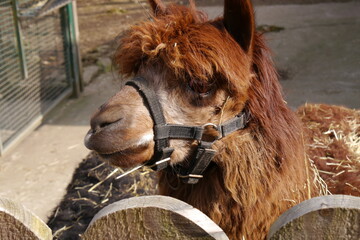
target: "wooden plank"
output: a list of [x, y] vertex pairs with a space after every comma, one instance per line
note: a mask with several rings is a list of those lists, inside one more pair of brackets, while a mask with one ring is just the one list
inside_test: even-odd
[[290, 209], [280, 216], [276, 222], [271, 227], [267, 238], [268, 240], [283, 239], [301, 240], [304, 239], [319, 239], [336, 240], [340, 239], [347, 240], [360, 240], [360, 198], [346, 195], [331, 195], [314, 198], [303, 202]]
[[0, 198], [0, 240], [15, 240], [19, 239], [24, 240], [52, 240], [52, 233], [50, 228], [39, 218], [20, 204], [8, 199]]
[[146, 196], [142, 197], [138, 197], [121, 200], [106, 207], [102, 210], [94, 217], [85, 233], [83, 235], [83, 240], [118, 239], [127, 239], [131, 240], [146, 239], [157, 239], [161, 240], [168, 239], [211, 239], [228, 240], [228, 238], [219, 226], [217, 225], [204, 214], [191, 206], [179, 200], [170, 197], [162, 196]]

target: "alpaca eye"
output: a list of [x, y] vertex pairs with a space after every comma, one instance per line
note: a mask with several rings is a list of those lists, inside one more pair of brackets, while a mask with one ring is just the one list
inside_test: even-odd
[[210, 95], [212, 91], [211, 84], [195, 82], [194, 81], [190, 81], [188, 84], [188, 88], [191, 92], [195, 93], [201, 97], [203, 98], [208, 96]]

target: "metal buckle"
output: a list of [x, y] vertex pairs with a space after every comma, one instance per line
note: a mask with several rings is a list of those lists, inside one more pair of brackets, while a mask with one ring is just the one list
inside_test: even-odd
[[181, 180], [183, 182], [187, 184], [195, 184], [199, 182], [199, 178], [200, 179], [204, 177], [202, 175], [190, 174], [188, 175], [178, 175], [178, 176]]
[[191, 174], [186, 175], [182, 175], [178, 174], [178, 177], [181, 178], [195, 178], [199, 179], [203, 178], [203, 175]]

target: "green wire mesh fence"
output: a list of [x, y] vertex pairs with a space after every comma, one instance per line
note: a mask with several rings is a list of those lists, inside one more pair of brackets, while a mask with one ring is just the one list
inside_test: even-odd
[[72, 27], [73, 22], [69, 21], [71, 1], [7, 0], [0, 0], [0, 155], [10, 145], [21, 136], [23, 132], [40, 119], [61, 100], [73, 92], [74, 81], [79, 80], [75, 77], [74, 64]]

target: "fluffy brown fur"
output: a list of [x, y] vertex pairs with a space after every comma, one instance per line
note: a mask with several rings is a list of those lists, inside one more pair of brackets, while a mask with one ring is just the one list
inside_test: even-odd
[[[249, 83], [248, 81], [239, 81], [239, 79], [249, 79], [250, 73], [250, 68], [248, 56], [238, 47], [234, 48], [228, 46], [236, 46], [237, 44], [230, 35], [226, 32], [221, 24], [221, 20], [208, 22], [205, 14], [194, 9], [181, 6], [172, 5], [167, 8], [168, 15], [163, 15], [156, 18], [152, 21], [143, 23], [132, 27], [122, 40], [115, 59], [115, 63], [119, 68], [120, 73], [129, 76], [137, 72], [142, 65], [163, 65], [176, 75], [172, 81], [194, 79], [197, 81], [207, 83], [217, 76], [217, 81], [223, 79], [232, 91], [244, 93]], [[230, 59], [238, 59], [234, 62]]]
[[162, 194], [169, 195], [190, 203], [207, 214], [224, 229], [231, 239], [263, 239], [273, 221], [288, 208], [310, 197], [314, 187], [307, 182], [312, 172], [305, 173], [306, 168], [300, 123], [284, 103], [274, 67], [261, 36], [257, 34], [254, 37], [253, 65], [249, 65], [251, 61], [227, 32], [222, 24], [222, 19], [208, 22], [204, 15], [196, 10], [183, 7], [172, 6], [167, 8], [171, 14], [158, 17], [152, 22], [146, 22], [132, 28], [122, 41], [116, 60], [122, 74], [129, 75], [136, 73], [141, 66], [153, 63], [164, 65], [174, 73], [177, 79], [186, 79], [187, 75], [199, 81], [207, 81], [215, 75], [227, 83], [234, 100], [226, 106], [234, 112], [239, 112], [244, 105], [244, 100], [248, 99], [247, 106], [252, 115], [252, 120], [248, 129], [239, 134], [228, 137], [217, 143], [216, 147], [219, 153], [211, 167], [200, 182], [194, 186], [181, 183], [175, 174], [167, 171], [160, 173], [160, 190]]
[[[153, 21], [145, 22], [131, 28], [122, 39], [114, 60], [120, 73], [126, 76], [145, 74], [148, 80], [162, 86], [160, 89], [176, 93], [166, 96], [179, 96], [186, 91], [180, 89], [187, 84], [197, 87], [201, 91], [203, 86], [210, 86], [219, 90], [225, 98], [224, 103], [211, 112], [200, 110], [212, 104], [196, 102], [186, 105], [189, 100], [184, 97], [180, 98], [184, 119], [193, 120], [192, 125], [198, 125], [205, 118], [213, 122], [229, 119], [244, 110], [251, 113], [251, 118], [247, 128], [225, 137], [214, 144], [217, 154], [213, 162], [204, 174], [204, 178], [196, 185], [183, 184], [171, 169], [159, 173], [159, 183], [160, 193], [181, 199], [203, 211], [224, 229], [230, 239], [264, 239], [270, 226], [277, 217], [287, 209], [304, 200], [318, 195], [320, 191], [304, 149], [305, 142], [301, 124], [295, 115], [286, 105], [283, 99], [277, 76], [268, 50], [265, 46], [262, 36], [256, 33], [254, 28], [252, 8], [249, 1], [227, 1], [241, 8], [240, 15], [245, 11], [241, 24], [245, 34], [236, 34], [236, 28], [228, 29], [230, 25], [238, 21], [218, 19], [209, 22], [205, 15], [195, 9], [194, 4], [189, 8], [173, 5], [166, 7], [158, 0], [150, 2], [155, 14]], [[132, 123], [131, 119], [151, 119], [144, 113], [145, 107], [140, 111], [143, 117], [133, 116], [134, 107], [142, 101], [136, 92], [128, 88], [115, 96], [95, 114], [92, 123], [92, 130], [87, 145], [96, 150], [102, 150], [103, 154], [125, 166], [135, 165], [141, 159], [139, 155], [132, 162], [128, 153], [134, 150], [113, 146], [124, 144], [122, 139], [130, 140], [138, 136], [115, 136], [115, 127], [126, 133], [127, 125], [121, 122]], [[178, 158], [177, 163], [189, 159], [188, 152], [180, 153], [177, 148], [171, 158]], [[150, 159], [153, 143], [142, 147]], [[220, 103], [220, 97], [207, 100]], [[231, 17], [238, 16], [230, 11], [227, 15]], [[356, 187], [358, 182], [350, 182]], [[189, 142], [183, 149], [190, 146]], [[110, 126], [115, 121], [117, 125]]]

